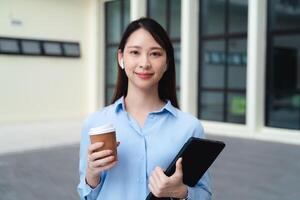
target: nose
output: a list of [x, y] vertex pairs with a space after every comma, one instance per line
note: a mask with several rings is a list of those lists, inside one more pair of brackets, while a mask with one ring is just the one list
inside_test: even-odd
[[141, 60], [139, 64], [139, 67], [141, 67], [145, 69], [147, 69], [151, 67], [150, 61], [149, 60], [148, 55], [145, 55], [141, 57]]

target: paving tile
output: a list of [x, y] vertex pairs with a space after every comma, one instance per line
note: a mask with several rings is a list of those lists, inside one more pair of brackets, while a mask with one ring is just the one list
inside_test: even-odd
[[[209, 138], [225, 141], [226, 145], [225, 149], [210, 169], [213, 177], [213, 191], [215, 200], [288, 200], [299, 199], [300, 195], [300, 189], [299, 185], [300, 177], [300, 146], [246, 139], [208, 135]], [[27, 151], [0, 155], [0, 199], [11, 200], [51, 200], [56, 199], [73, 200], [78, 199], [76, 188], [78, 180], [78, 158], [79, 144], [48, 148], [31, 151]]]

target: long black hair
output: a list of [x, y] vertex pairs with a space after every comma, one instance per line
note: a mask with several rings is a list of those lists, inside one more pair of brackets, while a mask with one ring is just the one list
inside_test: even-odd
[[[119, 45], [118, 50], [123, 53], [125, 46], [130, 35], [135, 31], [142, 28], [148, 31], [159, 45], [166, 51], [167, 61], [167, 69], [159, 82], [158, 86], [158, 90], [159, 98], [163, 101], [170, 100], [173, 106], [179, 108], [176, 93], [176, 80], [175, 71], [174, 50], [172, 44], [166, 32], [160, 24], [154, 20], [150, 18], [146, 18], [144, 17], [131, 22], [127, 27], [123, 34], [122, 38]], [[128, 79], [126, 75], [125, 70], [122, 70], [118, 65], [118, 71], [117, 82], [114, 93], [113, 97], [112, 102], [113, 103], [121, 97], [127, 95], [128, 85]]]

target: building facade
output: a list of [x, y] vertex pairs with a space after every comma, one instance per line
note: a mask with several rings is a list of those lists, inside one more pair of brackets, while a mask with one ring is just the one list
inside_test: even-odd
[[[294, 0], [97, 0], [81, 1], [77, 0], [77, 5], [73, 5], [70, 1], [59, 1], [74, 6], [67, 9], [75, 9], [82, 8], [80, 16], [75, 16], [80, 20], [76, 32], [81, 34], [73, 39], [81, 42], [82, 57], [77, 61], [83, 76], [77, 78], [81, 83], [76, 83], [79, 88], [78, 93], [67, 95], [67, 99], [75, 96], [81, 99], [76, 111], [75, 104], [67, 116], [75, 115], [80, 116], [84, 115], [110, 103], [115, 84], [117, 68], [116, 57], [118, 43], [125, 28], [130, 21], [143, 16], [148, 16], [157, 20], [166, 29], [174, 46], [177, 78], [177, 93], [182, 110], [191, 113], [201, 119], [206, 131], [210, 133], [253, 138], [300, 144], [300, 0]], [[68, 39], [69, 35], [57, 34], [58, 39]], [[29, 33], [27, 37], [38, 37], [33, 33]], [[0, 59], [10, 59], [4, 55], [0, 55]], [[9, 30], [5, 36], [13, 36]]]
[[[193, 114], [201, 119], [208, 132], [275, 140], [299, 143], [300, 117], [300, 68], [299, 59], [300, 1], [278, 0], [261, 1], [255, 0], [194, 0], [183, 1], [177, 0], [164, 0], [132, 1], [104, 1], [106, 20], [112, 20], [110, 16], [117, 12], [109, 7], [113, 4], [119, 4], [120, 9], [125, 9], [124, 16], [120, 15], [118, 21], [126, 18], [126, 12], [131, 12], [131, 20], [141, 16], [149, 16], [160, 22], [169, 34], [174, 46], [178, 84], [177, 89], [178, 95], [182, 109]], [[110, 60], [106, 58], [106, 69], [115, 68], [116, 63], [110, 65]], [[106, 26], [114, 26], [116, 22], [105, 21]], [[106, 93], [106, 103], [108, 103], [112, 93]], [[106, 81], [116, 80], [107, 78]]]

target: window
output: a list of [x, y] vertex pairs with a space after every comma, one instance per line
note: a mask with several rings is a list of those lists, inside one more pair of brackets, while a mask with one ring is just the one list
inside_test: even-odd
[[112, 1], [105, 2], [105, 52], [105, 94], [105, 101], [106, 105], [110, 104], [112, 99], [117, 78], [117, 51], [118, 45], [121, 39], [122, 34], [130, 20], [130, 0], [116, 0]]
[[148, 0], [147, 13], [148, 16], [154, 19], [162, 25], [167, 32], [170, 38], [174, 48], [174, 52], [176, 71], [176, 88], [178, 100], [179, 100], [180, 92], [180, 52], [181, 44], [180, 46], [181, 18], [181, 0]]
[[76, 57], [76, 56], [80, 55], [80, 52], [79, 45], [75, 43], [63, 43], [62, 45], [64, 54], [67, 56], [73, 57], [72, 56]]
[[25, 56], [41, 56], [64, 57], [70, 57], [76, 58], [80, 57], [80, 45], [78, 42], [58, 41], [53, 41], [36, 39], [20, 38], [12, 38], [0, 37], [0, 54], [20, 55]]
[[42, 54], [40, 42], [39, 41], [29, 40], [21, 40], [21, 42], [22, 52], [26, 54], [38, 55]]
[[268, 17], [267, 48], [267, 68], [266, 91], [266, 115], [265, 117], [267, 126], [294, 129], [300, 129], [300, 22], [300, 0], [269, 0], [268, 5]]
[[56, 56], [62, 55], [62, 51], [61, 44], [57, 42], [44, 42], [43, 44], [43, 48], [46, 55], [58, 55]]
[[247, 56], [247, 24], [248, 0], [237, 1], [233, 0], [201, 0], [200, 5], [200, 22], [199, 31], [200, 35], [199, 42], [199, 78], [198, 117], [202, 119], [216, 121], [238, 123], [244, 124], [246, 113], [246, 78]]
[[9, 38], [0, 38], [0, 53], [13, 54], [18, 54], [20, 53], [20, 49], [19, 46], [18, 41], [17, 39]]

